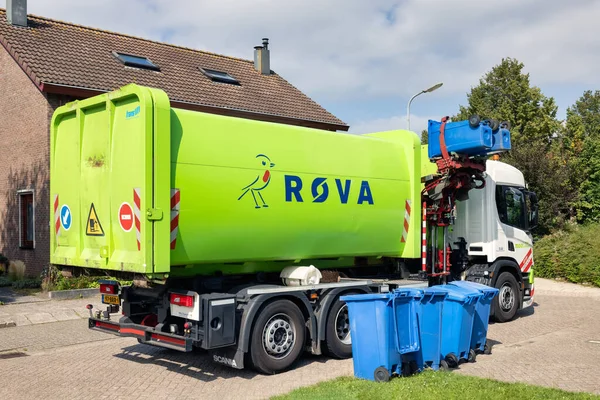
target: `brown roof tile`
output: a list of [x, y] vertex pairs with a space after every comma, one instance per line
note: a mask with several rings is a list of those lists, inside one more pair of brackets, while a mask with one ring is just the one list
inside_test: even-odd
[[[135, 37], [29, 15], [27, 28], [11, 26], [7, 21], [5, 10], [0, 9], [0, 41], [37, 85], [48, 84], [61, 85], [101, 91], [110, 91], [129, 83], [134, 83], [164, 89], [172, 101], [227, 109], [334, 125], [334, 129], [348, 130], [347, 125], [315, 102], [280, 76], [274, 73], [268, 76], [262, 75], [255, 69], [252, 61], [210, 53]], [[160, 67], [161, 72], [126, 67], [112, 55], [114, 51], [144, 56]], [[239, 81], [242, 86], [213, 82], [200, 71], [199, 67], [227, 72]]]

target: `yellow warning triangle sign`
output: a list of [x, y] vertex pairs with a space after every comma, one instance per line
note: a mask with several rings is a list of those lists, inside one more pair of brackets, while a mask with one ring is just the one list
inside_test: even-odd
[[104, 232], [98, 217], [93, 203], [92, 202], [87, 221], [86, 235], [91, 236], [104, 236]]

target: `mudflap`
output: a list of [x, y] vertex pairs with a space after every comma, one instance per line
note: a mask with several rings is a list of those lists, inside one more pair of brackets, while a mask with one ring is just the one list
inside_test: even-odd
[[213, 361], [217, 363], [226, 365], [233, 368], [240, 369], [244, 369], [244, 358], [245, 354], [241, 348], [240, 350], [237, 346], [233, 347], [227, 347], [209, 350], [208, 352]]

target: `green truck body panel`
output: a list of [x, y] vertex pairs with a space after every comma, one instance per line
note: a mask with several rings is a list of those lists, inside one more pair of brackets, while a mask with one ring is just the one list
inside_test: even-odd
[[437, 173], [438, 169], [436, 163], [430, 161], [428, 157], [428, 145], [421, 145], [421, 176], [424, 177], [428, 175], [432, 175]]
[[[353, 135], [216, 115], [172, 108], [164, 91], [130, 84], [116, 91], [66, 105], [56, 110], [51, 125], [51, 263], [152, 274], [186, 275], [250, 273], [258, 271], [278, 271], [289, 265], [312, 261], [315, 266], [352, 266], [352, 256], [420, 258], [420, 236], [421, 146], [417, 134], [403, 130]], [[130, 223], [127, 204], [135, 209], [136, 190], [139, 195], [139, 223]], [[406, 217], [409, 228], [402, 240]]]

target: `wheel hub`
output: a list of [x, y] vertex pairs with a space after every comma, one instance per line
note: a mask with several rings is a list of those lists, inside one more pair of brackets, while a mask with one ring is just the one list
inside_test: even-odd
[[295, 328], [291, 322], [290, 324], [291, 318], [285, 314], [277, 314], [270, 318], [263, 331], [263, 346], [268, 355], [277, 359], [281, 359], [287, 356], [293, 348], [295, 335]]
[[507, 311], [511, 310], [514, 304], [515, 300], [515, 296], [513, 291], [509, 284], [504, 284], [500, 289], [499, 294], [499, 298], [500, 306], [502, 310]]
[[351, 344], [351, 340], [349, 320], [348, 309], [345, 303], [344, 306], [339, 309], [336, 316], [336, 331], [338, 339], [344, 344], [347, 345]]

